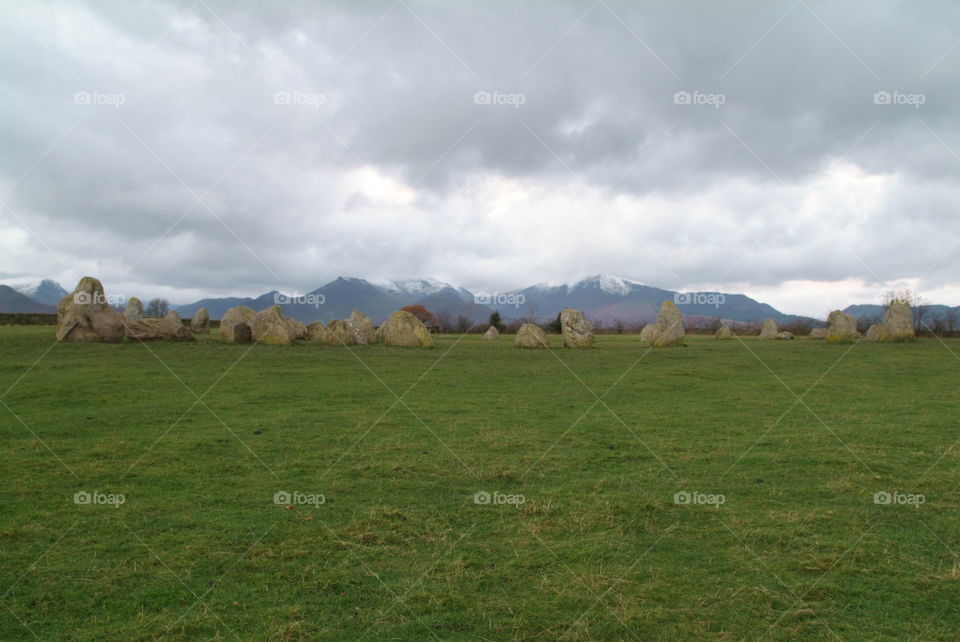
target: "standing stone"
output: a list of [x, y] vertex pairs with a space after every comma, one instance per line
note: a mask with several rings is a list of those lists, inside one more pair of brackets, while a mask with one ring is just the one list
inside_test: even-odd
[[221, 318], [219, 330], [220, 339], [225, 342], [230, 343], [246, 343], [252, 341], [252, 331], [253, 321], [256, 314], [252, 309], [246, 306], [236, 306], [229, 309]]
[[287, 317], [285, 321], [288, 327], [288, 331], [291, 337], [291, 341], [294, 341], [308, 338], [308, 330], [306, 325], [294, 319]]
[[832, 311], [828, 318], [828, 326], [827, 341], [832, 343], [841, 342], [850, 342], [855, 341], [861, 337], [860, 333], [856, 330], [857, 322], [856, 318], [839, 310]]
[[354, 308], [347, 322], [353, 330], [357, 339], [357, 343], [364, 345], [374, 343], [376, 336], [376, 329], [371, 319], [359, 310]]
[[763, 322], [760, 334], [759, 335], [759, 339], [777, 339], [778, 329], [777, 324], [772, 319], [768, 318], [763, 321]]
[[794, 339], [794, 333], [787, 331], [781, 331], [776, 334], [775, 339], [780, 340], [790, 340]]
[[722, 324], [715, 333], [714, 338], [719, 339], [731, 339], [735, 336], [732, 331], [726, 324]]
[[209, 315], [206, 308], [202, 307], [194, 314], [191, 320], [191, 330], [195, 333], [199, 333], [203, 334], [210, 333], [210, 322]]
[[548, 337], [542, 328], [532, 323], [524, 323], [517, 332], [514, 342], [515, 347], [522, 348], [550, 348], [550, 343]]
[[810, 331], [808, 335], [808, 339], [819, 340], [824, 340], [827, 338], [828, 332], [827, 328], [817, 328]]
[[640, 337], [641, 342], [648, 344], [652, 346], [656, 341], [659, 334], [656, 324], [648, 324], [641, 330]]
[[580, 311], [573, 309], [565, 308], [561, 313], [560, 317], [562, 334], [564, 346], [570, 348], [585, 348], [594, 346], [595, 342], [592, 326]]
[[881, 341], [892, 342], [908, 340], [915, 338], [912, 312], [908, 303], [904, 301], [895, 301], [890, 304], [882, 323], [871, 326], [864, 340], [873, 341]]
[[672, 301], [664, 301], [660, 309], [657, 320], [656, 326], [658, 333], [652, 345], [659, 347], [682, 346], [685, 332], [682, 315], [676, 306]]
[[124, 321], [128, 323], [130, 322], [137, 321], [144, 318], [144, 310], [142, 302], [136, 297], [131, 297], [127, 302], [127, 304], [123, 314]]
[[281, 308], [277, 305], [273, 305], [257, 313], [253, 320], [252, 329], [253, 338], [255, 342], [271, 345], [289, 345], [293, 340]]
[[500, 338], [500, 334], [498, 330], [495, 326], [491, 325], [488, 329], [484, 334], [484, 339], [489, 340], [496, 340]]
[[388, 320], [378, 329], [377, 334], [387, 346], [408, 347], [431, 347], [433, 343], [432, 337], [424, 324], [413, 314], [404, 310], [394, 312]]
[[194, 333], [184, 324], [177, 311], [171, 310], [162, 318], [146, 318], [130, 323], [127, 327], [127, 337], [140, 341], [157, 340], [191, 341], [195, 340]]
[[79, 282], [74, 291], [62, 298], [57, 307], [58, 319], [58, 327], [56, 337], [58, 341], [97, 342], [120, 342], [125, 334], [124, 320], [121, 314], [109, 307], [101, 282], [93, 277], [85, 276]]
[[348, 320], [333, 320], [328, 323], [327, 328], [332, 338], [332, 345], [356, 345], [361, 344], [362, 338], [355, 330]]
[[307, 339], [312, 342], [318, 342], [330, 345], [336, 345], [338, 342], [328, 328], [321, 322], [316, 321], [311, 323], [307, 327]]

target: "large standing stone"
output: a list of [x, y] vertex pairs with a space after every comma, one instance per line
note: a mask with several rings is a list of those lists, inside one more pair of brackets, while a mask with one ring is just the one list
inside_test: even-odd
[[183, 322], [176, 310], [171, 310], [162, 318], [146, 318], [130, 323], [127, 327], [127, 334], [129, 338], [141, 341], [160, 340], [191, 341], [195, 339], [194, 334]]
[[872, 325], [865, 338], [868, 341], [882, 341], [891, 342], [909, 340], [915, 338], [915, 332], [912, 312], [908, 303], [901, 301], [891, 303], [885, 315], [883, 323]]
[[195, 333], [200, 333], [204, 334], [210, 332], [210, 321], [208, 312], [206, 308], [202, 307], [195, 313], [191, 319], [191, 330]]
[[424, 324], [413, 314], [404, 310], [394, 312], [388, 320], [378, 329], [377, 334], [387, 346], [410, 347], [431, 347], [433, 343], [432, 337]]
[[595, 338], [593, 332], [592, 326], [580, 311], [573, 309], [565, 308], [561, 313], [560, 317], [562, 334], [564, 346], [570, 348], [583, 348], [592, 347], [595, 343]]
[[252, 329], [253, 338], [255, 342], [271, 345], [289, 345], [292, 341], [290, 330], [281, 308], [277, 305], [273, 305], [257, 313], [253, 320]]
[[542, 328], [532, 323], [524, 323], [519, 329], [515, 337], [514, 345], [519, 348], [550, 348], [550, 343], [548, 337]]
[[495, 326], [491, 325], [488, 329], [484, 334], [484, 339], [489, 340], [496, 340], [500, 338], [500, 334], [498, 330]]
[[131, 297], [127, 302], [127, 304], [123, 314], [124, 321], [128, 323], [130, 322], [137, 321], [144, 318], [144, 310], [142, 302], [136, 297]]
[[817, 328], [810, 331], [808, 335], [808, 339], [820, 340], [824, 340], [828, 337], [828, 332], [827, 328]]
[[726, 324], [722, 324], [715, 333], [714, 338], [719, 339], [731, 339], [735, 336], [732, 331]]
[[253, 321], [256, 314], [252, 309], [246, 306], [236, 306], [226, 311], [220, 321], [219, 331], [220, 339], [225, 342], [232, 343], [246, 343], [252, 341], [252, 331]]
[[681, 346], [683, 343], [685, 332], [682, 315], [676, 306], [672, 301], [664, 301], [661, 307], [658, 315], [656, 324], [657, 334], [651, 345], [658, 347]]
[[759, 335], [759, 339], [777, 339], [778, 327], [774, 320], [767, 318], [763, 322], [760, 334]]
[[832, 343], [839, 342], [850, 342], [855, 341], [861, 337], [860, 333], [856, 330], [857, 322], [856, 318], [839, 310], [832, 311], [828, 318], [828, 324], [827, 341]]
[[74, 291], [62, 298], [57, 307], [58, 317], [58, 326], [56, 337], [58, 341], [98, 342], [118, 342], [122, 340], [125, 332], [123, 316], [108, 306], [101, 281], [85, 275], [79, 282]]

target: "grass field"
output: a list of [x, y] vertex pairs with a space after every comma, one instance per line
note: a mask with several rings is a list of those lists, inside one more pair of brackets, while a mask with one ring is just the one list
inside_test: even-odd
[[[226, 346], [208, 337], [194, 344], [54, 344], [50, 327], [0, 327], [0, 446], [3, 482], [0, 508], [0, 640], [303, 639], [607, 640], [744, 639], [956, 640], [960, 634], [960, 526], [958, 472], [960, 341], [927, 339], [908, 344], [833, 345], [803, 340], [769, 342], [688, 337], [686, 348], [647, 351], [635, 336], [600, 336], [595, 350], [517, 351], [510, 336], [488, 343], [477, 336], [439, 338], [434, 349]], [[123, 504], [75, 503], [75, 494], [86, 492]], [[874, 503], [877, 492], [898, 493], [891, 505]], [[477, 492], [497, 493], [489, 504], [476, 503]]]

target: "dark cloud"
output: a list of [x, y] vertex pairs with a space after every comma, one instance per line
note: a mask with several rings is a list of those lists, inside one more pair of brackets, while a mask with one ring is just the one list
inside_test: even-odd
[[960, 98], [960, 7], [945, 4], [781, 2], [748, 5], [710, 2], [283, 3], [205, 2], [3, 5], [0, 32], [0, 192], [7, 192], [0, 214], [7, 257], [2, 273], [72, 279], [91, 271], [120, 288], [157, 288], [182, 301], [198, 295], [311, 288], [341, 273], [377, 278], [430, 275], [489, 290], [606, 271], [673, 288], [708, 282], [764, 289], [795, 281], [864, 281], [867, 293], [905, 279], [948, 296], [960, 296], [955, 277], [960, 254], [949, 250], [956, 235], [960, 142], [955, 106]]

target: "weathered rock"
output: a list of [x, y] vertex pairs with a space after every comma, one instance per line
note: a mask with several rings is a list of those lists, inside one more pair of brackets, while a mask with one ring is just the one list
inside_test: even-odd
[[184, 323], [176, 311], [172, 310], [162, 318], [146, 318], [132, 322], [127, 327], [127, 337], [140, 341], [157, 340], [191, 341], [195, 339], [194, 334]]
[[500, 334], [498, 330], [495, 326], [491, 325], [488, 329], [484, 334], [484, 339], [489, 340], [496, 340], [500, 338]]
[[205, 334], [210, 332], [210, 322], [209, 315], [205, 307], [202, 307], [195, 313], [191, 319], [191, 330], [195, 333]]
[[232, 343], [246, 343], [252, 341], [252, 331], [253, 321], [256, 314], [252, 309], [246, 306], [236, 306], [226, 311], [220, 321], [219, 331], [220, 339], [225, 342]]
[[828, 326], [827, 341], [832, 343], [839, 342], [848, 342], [855, 341], [861, 337], [860, 333], [856, 330], [857, 322], [856, 318], [839, 310], [832, 311], [828, 318]]
[[817, 328], [810, 331], [808, 335], [808, 339], [820, 340], [824, 340], [827, 338], [828, 332], [827, 328]]
[[776, 323], [772, 319], [768, 318], [763, 321], [763, 322], [760, 334], [759, 335], [759, 339], [776, 339], [779, 330]]
[[794, 339], [794, 333], [787, 331], [782, 331], [777, 333], [775, 339], [780, 340], [790, 340]]
[[348, 320], [332, 320], [326, 325], [332, 339], [331, 343], [334, 345], [354, 345], [361, 344], [361, 337], [350, 324]]
[[424, 324], [413, 314], [404, 310], [394, 311], [391, 316], [377, 331], [377, 336], [381, 337], [385, 345], [401, 347], [431, 347], [433, 343], [432, 337]]
[[565, 308], [561, 313], [560, 317], [562, 334], [564, 346], [570, 348], [583, 348], [592, 347], [595, 343], [595, 339], [592, 326], [580, 311], [573, 309]]
[[676, 306], [672, 301], [664, 301], [659, 312], [656, 325], [658, 333], [652, 345], [659, 347], [679, 346], [683, 344], [685, 333], [683, 322], [682, 315]]
[[131, 297], [127, 302], [127, 304], [123, 314], [124, 321], [128, 323], [139, 320], [144, 318], [144, 310], [142, 302], [136, 297]]
[[908, 303], [902, 301], [892, 302], [888, 308], [882, 323], [873, 325], [866, 335], [865, 340], [872, 341], [883, 341], [892, 342], [908, 340], [915, 338], [912, 312]]
[[648, 324], [641, 330], [640, 337], [641, 342], [653, 345], [656, 341], [659, 335], [659, 331], [656, 324]]
[[307, 339], [312, 342], [318, 342], [330, 345], [336, 344], [337, 342], [330, 330], [323, 323], [315, 321], [311, 323], [307, 326]]
[[308, 333], [307, 326], [301, 322], [291, 318], [285, 318], [285, 321], [288, 327], [288, 331], [291, 337], [291, 341], [294, 341], [308, 338]]
[[376, 339], [376, 329], [371, 319], [359, 310], [355, 309], [351, 312], [351, 316], [347, 321], [350, 326], [356, 335], [358, 340], [357, 342], [362, 345], [374, 343]]
[[719, 339], [731, 339], [735, 336], [732, 331], [726, 324], [722, 324], [714, 334], [714, 338]]
[[253, 338], [255, 342], [271, 345], [289, 345], [293, 340], [281, 308], [277, 305], [273, 305], [257, 313], [253, 320], [252, 329]]
[[118, 342], [122, 340], [125, 332], [123, 316], [108, 306], [101, 281], [87, 276], [80, 280], [74, 291], [62, 298], [57, 307], [58, 317], [58, 326], [56, 337], [58, 341], [96, 342]]
[[550, 344], [549, 339], [542, 328], [532, 323], [524, 323], [519, 329], [515, 337], [514, 343], [515, 347], [522, 348], [549, 348]]

